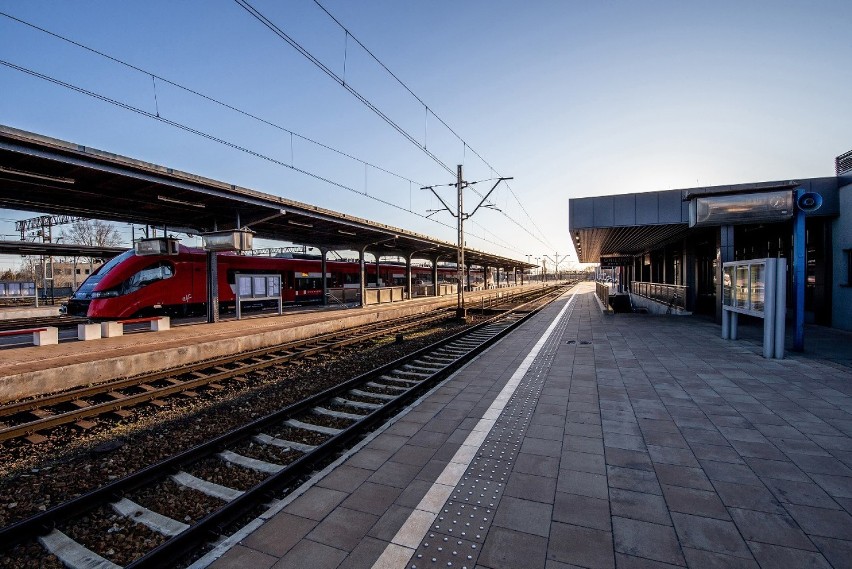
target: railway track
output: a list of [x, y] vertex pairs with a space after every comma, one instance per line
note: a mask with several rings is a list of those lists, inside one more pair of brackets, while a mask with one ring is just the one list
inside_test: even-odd
[[19, 329], [52, 326], [59, 328], [66, 328], [73, 327], [79, 324], [89, 322], [88, 318], [63, 315], [61, 316], [50, 316], [30, 318], [21, 318], [0, 320], [0, 331], [14, 330]]
[[[252, 512], [329, 460], [352, 440], [358, 438], [442, 380], [559, 295], [563, 289], [492, 318], [479, 325], [245, 425], [107, 485], [0, 530], [0, 543], [11, 545], [38, 536], [43, 546], [69, 567], [98, 567], [102, 569], [148, 567], [167, 567], [218, 536], [227, 525]], [[109, 540], [120, 525], [110, 521], [117, 516], [144, 529], [146, 546], [126, 559], [116, 559]], [[187, 513], [183, 519], [175, 519], [173, 512]], [[172, 504], [166, 511], [156, 508], [163, 503]], [[187, 500], [193, 505], [174, 505]], [[163, 498], [167, 494], [181, 498]], [[227, 473], [222, 477], [223, 464]]]
[[[144, 404], [163, 406], [165, 399], [179, 394], [190, 397], [197, 395], [195, 390], [208, 389], [218, 390], [227, 381], [245, 381], [245, 376], [249, 373], [330, 352], [385, 336], [404, 332], [409, 329], [449, 318], [453, 310], [445, 309], [430, 315], [415, 315], [395, 320], [322, 335], [277, 346], [228, 356], [176, 369], [165, 370], [4, 405], [0, 405], [0, 442], [20, 438], [35, 444], [46, 441], [45, 432], [60, 426], [70, 424], [83, 431], [96, 427], [95, 418], [109, 415], [127, 419], [133, 408]], [[508, 302], [518, 302], [518, 295], [500, 299]], [[492, 303], [491, 310], [500, 307]]]

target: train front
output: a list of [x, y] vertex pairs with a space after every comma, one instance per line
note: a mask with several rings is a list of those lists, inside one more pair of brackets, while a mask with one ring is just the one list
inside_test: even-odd
[[95, 319], [132, 317], [156, 304], [153, 300], [147, 298], [146, 291], [151, 289], [147, 286], [174, 275], [173, 265], [157, 258], [137, 256], [132, 249], [115, 257], [100, 267], [96, 272], [89, 276], [69, 300], [67, 307], [67, 314]]

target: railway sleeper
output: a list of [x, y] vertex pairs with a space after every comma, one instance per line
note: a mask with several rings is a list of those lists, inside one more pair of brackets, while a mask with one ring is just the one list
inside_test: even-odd
[[391, 395], [387, 394], [364, 391], [357, 389], [353, 389], [348, 392], [351, 395], [359, 397], [367, 397], [385, 400], [388, 401], [396, 399], [397, 395]]
[[440, 368], [419, 366], [412, 364], [404, 364], [401, 369], [405, 371], [410, 371], [427, 375], [431, 375]]
[[365, 386], [370, 387], [377, 389], [381, 389], [395, 391], [400, 393], [405, 392], [409, 388], [400, 386], [388, 384], [373, 382], [368, 382]]
[[261, 444], [272, 446], [286, 450], [293, 450], [305, 453], [310, 452], [317, 448], [316, 446], [282, 439], [261, 433], [252, 437], [255, 441]]
[[314, 407], [312, 410], [313, 413], [317, 415], [330, 417], [350, 420], [355, 421], [362, 419], [365, 415], [362, 415], [333, 410], [322, 407]]
[[147, 527], [163, 535], [170, 537], [175, 536], [189, 528], [189, 525], [148, 509], [126, 498], [125, 498], [111, 504], [114, 511], [123, 516]]
[[338, 405], [342, 405], [370, 411], [374, 410], [379, 409], [383, 406], [382, 404], [365, 402], [348, 399], [341, 397], [336, 397], [332, 399], [332, 402]]
[[221, 452], [217, 455], [223, 460], [228, 463], [256, 471], [270, 474], [274, 474], [282, 470], [284, 466], [246, 456], [227, 450]]
[[419, 378], [421, 380], [430, 377], [433, 373], [427, 373], [412, 371], [405, 370], [403, 367], [398, 369], [394, 369], [391, 373], [396, 376], [411, 377]]
[[296, 419], [290, 419], [285, 422], [286, 425], [296, 428], [314, 432], [327, 435], [337, 435], [343, 430], [304, 422]]
[[54, 555], [67, 567], [74, 569], [122, 569], [122, 568], [97, 554], [58, 530], [55, 529], [48, 534], [38, 538], [45, 549]]
[[417, 385], [422, 382], [404, 378], [395, 377], [387, 375], [383, 375], [378, 378], [384, 381], [388, 381], [397, 383], [401, 383], [410, 387]]
[[208, 496], [213, 497], [228, 502], [232, 501], [245, 492], [201, 479], [183, 471], [171, 476], [173, 481], [180, 485], [200, 492]]

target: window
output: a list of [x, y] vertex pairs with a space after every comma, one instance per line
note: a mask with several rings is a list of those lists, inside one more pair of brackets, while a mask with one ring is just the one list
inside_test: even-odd
[[174, 267], [169, 263], [162, 260], [139, 271], [125, 282], [122, 287], [122, 294], [134, 293], [143, 287], [158, 281], [170, 278], [174, 275]]

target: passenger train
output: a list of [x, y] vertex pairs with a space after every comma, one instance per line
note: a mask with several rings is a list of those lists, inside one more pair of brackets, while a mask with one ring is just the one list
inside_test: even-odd
[[[138, 255], [131, 249], [111, 259], [85, 280], [68, 302], [66, 313], [95, 319], [111, 319], [166, 314], [178, 316], [202, 314], [206, 311], [206, 253], [202, 250], [180, 246], [177, 255]], [[281, 275], [281, 300], [292, 305], [322, 301], [321, 260], [317, 257], [266, 257], [219, 253], [217, 258], [220, 310], [234, 308], [236, 273]], [[350, 261], [328, 261], [326, 278], [328, 288], [353, 288], [359, 286], [359, 263]], [[380, 278], [382, 286], [400, 286], [405, 284], [405, 265], [381, 263]], [[431, 283], [432, 268], [412, 266], [412, 279]], [[455, 268], [439, 268], [439, 280], [455, 280]], [[367, 282], [376, 283], [376, 263], [366, 263]]]

